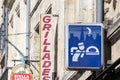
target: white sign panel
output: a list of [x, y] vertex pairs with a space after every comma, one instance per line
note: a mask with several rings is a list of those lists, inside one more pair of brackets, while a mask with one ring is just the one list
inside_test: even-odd
[[55, 47], [55, 36], [56, 28], [57, 18], [52, 16], [51, 14], [43, 14], [41, 15], [40, 30], [40, 80], [52, 80], [52, 74], [54, 71], [54, 61]]

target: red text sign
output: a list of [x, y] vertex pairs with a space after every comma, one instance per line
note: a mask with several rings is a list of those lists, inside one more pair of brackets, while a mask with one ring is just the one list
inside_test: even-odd
[[54, 17], [50, 14], [42, 14], [41, 16], [40, 31], [40, 80], [52, 80], [52, 74], [54, 71], [54, 61], [55, 47], [55, 38], [56, 28], [57, 18]]
[[13, 73], [12, 80], [32, 80], [32, 76], [31, 78], [30, 74], [21, 74], [15, 73], [14, 75]]

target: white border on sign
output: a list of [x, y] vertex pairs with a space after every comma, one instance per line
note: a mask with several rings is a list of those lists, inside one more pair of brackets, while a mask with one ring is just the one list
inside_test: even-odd
[[[76, 69], [74, 70], [79, 69], [93, 70], [98, 70], [102, 69], [103, 66], [104, 64], [104, 57], [103, 59], [104, 55], [104, 44], [103, 46], [104, 42], [103, 39], [104, 41], [104, 32], [103, 34], [104, 30], [104, 27], [102, 23], [81, 23], [79, 24], [75, 23], [73, 24], [68, 24], [65, 29], [66, 29], [65, 32], [66, 30], [65, 35], [65, 44], [66, 42], [65, 49], [65, 68], [68, 69], [72, 69], [72, 70]], [[69, 52], [68, 54], [68, 50], [69, 42], [68, 44], [69, 32], [69, 25], [81, 25], [85, 26], [86, 25], [97, 26], [101, 26], [101, 36], [102, 34], [101, 38], [102, 36], [101, 41], [102, 44], [101, 45], [102, 48], [101, 49], [101, 64], [102, 66], [100, 67], [69, 67], [68, 60]]]

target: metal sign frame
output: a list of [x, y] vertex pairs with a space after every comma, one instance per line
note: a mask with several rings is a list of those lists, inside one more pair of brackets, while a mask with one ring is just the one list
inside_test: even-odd
[[[104, 36], [103, 32], [104, 28], [103, 30], [103, 24], [99, 23], [93, 23], [95, 24], [91, 23], [80, 23], [82, 24], [68, 24], [66, 27], [66, 32], [65, 36], [66, 40], [65, 53], [65, 67], [68, 69], [82, 69], [93, 70], [97, 70], [102, 69], [104, 63], [103, 58], [104, 54], [104, 50], [103, 46], [104, 48], [103, 43]], [[69, 32], [69, 27], [72, 25], [75, 27], [76, 26], [81, 26], [79, 27], [84, 26], [82, 27], [89, 26], [89, 27], [93, 26], [95, 27], [96, 25], [96, 27], [99, 26], [101, 31], [100, 33], [101, 37], [101, 47], [100, 50], [101, 48], [100, 53], [100, 60], [101, 58], [100, 62], [100, 66], [91, 66], [93, 67], [89, 66], [70, 66], [69, 63], [70, 65], [69, 58], [69, 54], [70, 56], [69, 49], [69, 37], [70, 33]], [[88, 27], [89, 34], [90, 32], [89, 28]], [[79, 43], [80, 45], [83, 43]], [[91, 54], [86, 54], [89, 55]], [[86, 51], [86, 53], [87, 53], [87, 52]]]

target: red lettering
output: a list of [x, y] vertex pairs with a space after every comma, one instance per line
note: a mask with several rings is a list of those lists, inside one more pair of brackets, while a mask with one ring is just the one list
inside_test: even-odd
[[48, 23], [51, 21], [51, 16], [46, 16], [43, 18], [43, 22]]
[[42, 75], [49, 75], [50, 69], [44, 69]]
[[42, 60], [46, 60], [44, 59], [49, 60], [50, 60], [50, 53], [46, 53], [43, 57]]
[[49, 31], [50, 31], [51, 25], [52, 24], [44, 24], [43, 30], [45, 30], [45, 29]]
[[49, 45], [51, 44], [47, 42], [48, 40], [49, 39], [45, 39], [43, 44], [45, 45]]
[[44, 61], [43, 68], [46, 68], [51, 66], [51, 62], [49, 61]]
[[43, 70], [41, 73], [43, 77], [40, 79], [45, 80], [50, 80], [51, 76], [50, 75], [51, 66], [52, 64], [50, 60], [51, 57], [50, 52], [50, 48], [49, 48], [51, 44], [49, 41], [48, 36], [49, 36], [49, 32], [52, 26], [50, 22], [51, 22], [51, 16], [45, 16], [43, 17], [43, 21], [44, 25], [43, 23], [44, 38], [43, 41], [44, 39], [43, 44], [44, 48], [43, 49], [43, 54], [44, 54], [42, 58], [43, 64], [42, 62], [41, 68], [42, 66]]
[[47, 50], [48, 46], [44, 46], [43, 52], [50, 52], [50, 50]]
[[49, 80], [51, 78], [49, 76], [45, 76], [44, 78], [43, 76], [43, 80]]
[[50, 32], [46, 32], [44, 37], [47, 38], [48, 37], [48, 33]]

